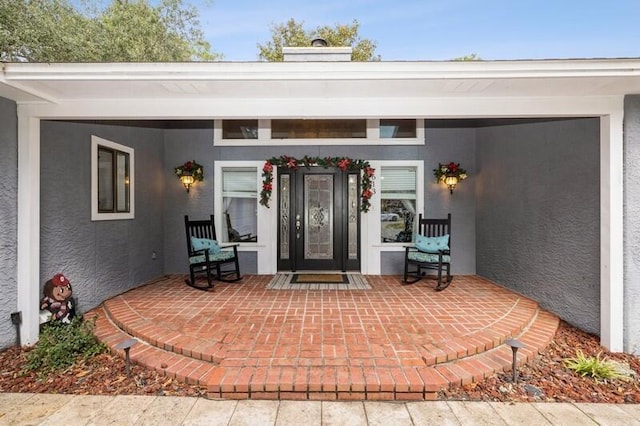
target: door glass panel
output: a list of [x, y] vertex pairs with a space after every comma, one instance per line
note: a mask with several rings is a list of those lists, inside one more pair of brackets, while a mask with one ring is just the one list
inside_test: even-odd
[[304, 247], [305, 259], [333, 259], [333, 175], [312, 174], [314, 175], [305, 175], [304, 182], [305, 221], [306, 225], [304, 231]]
[[280, 187], [279, 191], [280, 203], [280, 259], [289, 259], [290, 255], [289, 228], [290, 210], [289, 206], [290, 194], [290, 175], [282, 175], [280, 178]]
[[350, 174], [348, 180], [348, 259], [358, 259], [358, 221], [357, 223], [358, 215], [358, 179], [356, 174]]

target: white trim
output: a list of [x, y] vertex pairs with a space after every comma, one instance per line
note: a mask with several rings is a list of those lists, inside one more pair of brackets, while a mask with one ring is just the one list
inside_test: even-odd
[[[134, 149], [93, 135], [91, 137], [91, 221], [114, 220], [126, 220], [135, 218], [135, 158]], [[129, 193], [130, 211], [119, 213], [103, 213], [98, 211], [98, 146], [103, 146], [129, 154], [129, 174], [130, 172]]]
[[20, 329], [21, 341], [22, 345], [31, 345], [37, 342], [39, 335], [40, 261], [40, 122], [38, 118], [27, 116], [19, 107], [18, 112], [18, 221], [17, 236], [18, 240], [17, 249], [17, 310], [22, 312], [22, 323]]
[[600, 277], [600, 336], [601, 344], [611, 351], [621, 353], [624, 349], [624, 266], [623, 262], [624, 258], [623, 197], [624, 193], [623, 172], [623, 121], [624, 107], [622, 99], [618, 110], [607, 116], [600, 117], [600, 182], [601, 218], [600, 246], [601, 254]]

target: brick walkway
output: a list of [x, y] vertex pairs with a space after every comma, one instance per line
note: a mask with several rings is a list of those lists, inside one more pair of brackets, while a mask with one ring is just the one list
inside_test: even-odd
[[457, 276], [449, 288], [441, 292], [433, 291], [434, 281], [427, 279], [411, 286], [403, 286], [397, 276], [366, 276], [373, 289], [352, 291], [274, 290], [265, 289], [272, 276], [247, 275], [238, 284], [217, 283], [214, 291], [204, 292], [185, 286], [182, 276], [168, 277], [110, 299], [92, 313], [98, 314], [96, 334], [111, 347], [132, 336], [142, 341], [131, 349], [131, 360], [182, 380], [207, 385], [209, 396], [236, 399], [393, 400], [432, 400], [442, 388], [478, 381], [491, 374], [511, 369], [512, 353], [502, 342], [514, 336], [528, 347], [518, 351], [518, 362], [524, 362], [550, 342], [558, 325], [557, 317], [539, 309], [535, 302], [476, 276]]

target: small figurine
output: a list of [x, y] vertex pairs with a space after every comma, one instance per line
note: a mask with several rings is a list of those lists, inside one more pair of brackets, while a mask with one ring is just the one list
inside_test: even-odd
[[48, 310], [52, 315], [52, 319], [59, 320], [68, 325], [75, 316], [75, 308], [73, 305], [71, 283], [63, 274], [59, 273], [45, 283], [43, 290], [44, 296], [41, 300], [40, 310]]

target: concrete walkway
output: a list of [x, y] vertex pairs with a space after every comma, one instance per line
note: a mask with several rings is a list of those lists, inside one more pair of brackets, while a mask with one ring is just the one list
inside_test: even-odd
[[544, 403], [508, 403], [423, 401], [417, 402], [270, 401], [262, 400], [214, 400], [184, 397], [122, 395], [118, 396], [31, 394], [0, 393], [0, 425], [237, 425], [391, 425], [395, 426], [412, 425], [640, 425], [640, 405]]

